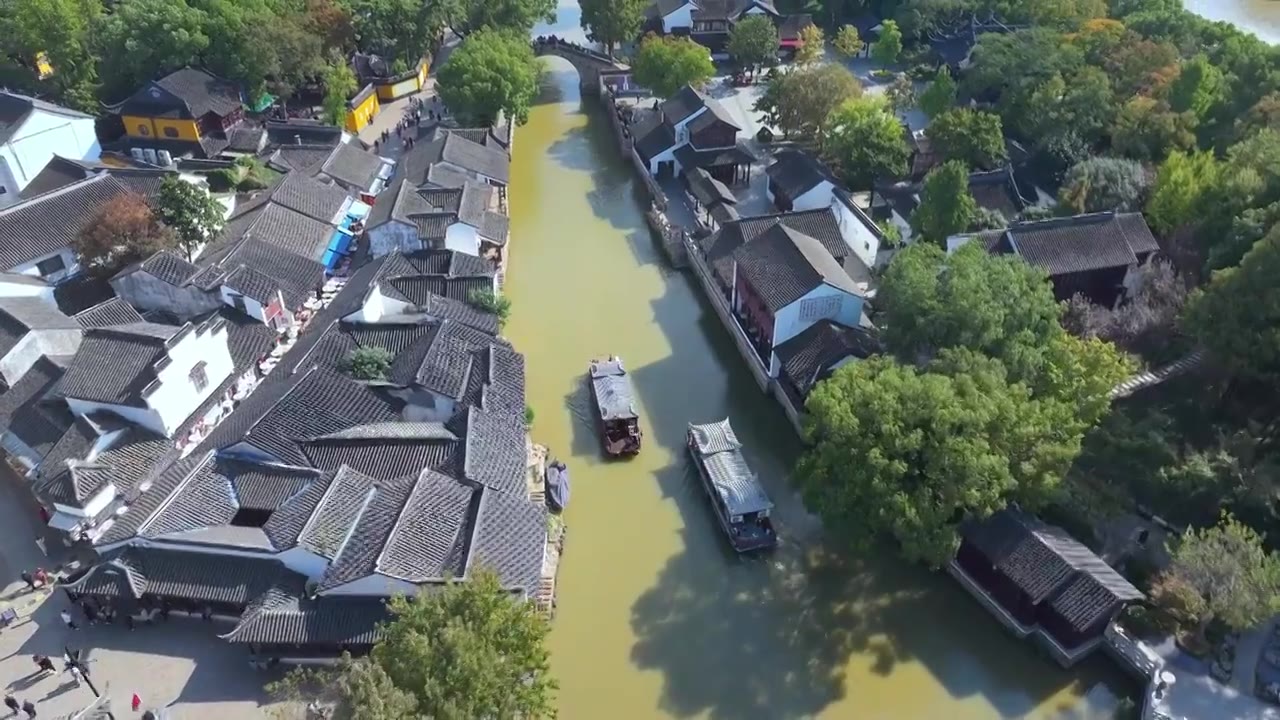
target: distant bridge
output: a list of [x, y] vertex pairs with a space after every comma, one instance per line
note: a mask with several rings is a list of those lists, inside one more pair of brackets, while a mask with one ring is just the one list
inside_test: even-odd
[[539, 37], [532, 43], [536, 55], [554, 55], [564, 59], [574, 66], [580, 76], [580, 87], [584, 93], [597, 94], [600, 88], [600, 72], [626, 72], [630, 67], [618, 62], [601, 53], [582, 46], [552, 37]]

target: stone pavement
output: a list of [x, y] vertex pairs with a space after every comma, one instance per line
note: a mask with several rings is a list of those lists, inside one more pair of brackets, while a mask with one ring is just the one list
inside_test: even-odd
[[100, 691], [110, 695], [116, 718], [136, 717], [129, 708], [132, 693], [139, 693], [146, 707], [169, 707], [174, 720], [210, 720], [267, 718], [263, 685], [275, 676], [250, 669], [245, 648], [231, 646], [215, 637], [216, 633], [229, 631], [230, 624], [175, 617], [167, 623], [130, 632], [122, 626], [87, 626], [77, 610], [73, 613], [83, 627], [72, 631], [61, 622], [58, 612], [70, 606], [61, 590], [29, 592], [18, 575], [25, 569], [54, 566], [35, 542], [40, 520], [31, 511], [31, 499], [13, 473], [0, 464], [0, 598], [0, 607], [16, 609], [19, 619], [0, 631], [0, 680], [15, 698], [36, 703], [40, 718], [64, 717], [81, 709], [95, 699], [87, 685], [75, 686], [68, 674], [36, 676], [32, 654], [49, 655], [60, 667], [64, 646], [80, 650], [90, 669], [90, 678]]

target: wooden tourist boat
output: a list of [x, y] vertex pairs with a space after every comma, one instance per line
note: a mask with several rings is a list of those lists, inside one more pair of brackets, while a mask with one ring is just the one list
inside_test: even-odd
[[615, 355], [604, 361], [594, 360], [589, 365], [589, 378], [599, 420], [605, 452], [612, 456], [633, 455], [638, 453], [641, 447], [641, 434], [633, 387], [621, 359]]
[[688, 432], [688, 448], [716, 515], [732, 547], [740, 553], [770, 548], [777, 544], [777, 537], [770, 518], [773, 505], [760, 482], [747, 463], [728, 418], [720, 422], [700, 425], [690, 424]]
[[544, 480], [547, 506], [554, 512], [561, 512], [566, 506], [570, 496], [569, 475], [567, 467], [564, 463], [558, 460], [553, 460], [545, 467]]

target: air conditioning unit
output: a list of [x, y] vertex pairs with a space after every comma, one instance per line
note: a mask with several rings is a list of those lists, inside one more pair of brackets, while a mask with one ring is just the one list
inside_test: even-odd
[[155, 150], [151, 148], [144, 148], [143, 150], [146, 162], [152, 165], [156, 165], [158, 161], [157, 154]]
[[131, 155], [134, 160], [138, 162], [144, 162], [145, 160], [143, 149], [134, 147], [136, 148], [131, 148]]
[[169, 167], [174, 163], [171, 154], [167, 151], [162, 149], [157, 151], [157, 156], [160, 166]]

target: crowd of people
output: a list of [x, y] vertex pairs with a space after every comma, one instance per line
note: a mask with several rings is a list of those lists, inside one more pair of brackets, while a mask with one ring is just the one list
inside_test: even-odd
[[411, 97], [409, 104], [405, 109], [402, 119], [398, 122], [394, 130], [384, 130], [378, 138], [374, 140], [374, 151], [379, 152], [386, 148], [388, 143], [393, 136], [399, 140], [404, 151], [411, 150], [415, 145], [425, 117], [429, 127], [444, 120], [447, 115], [443, 102], [437, 94], [425, 99], [419, 96]]

